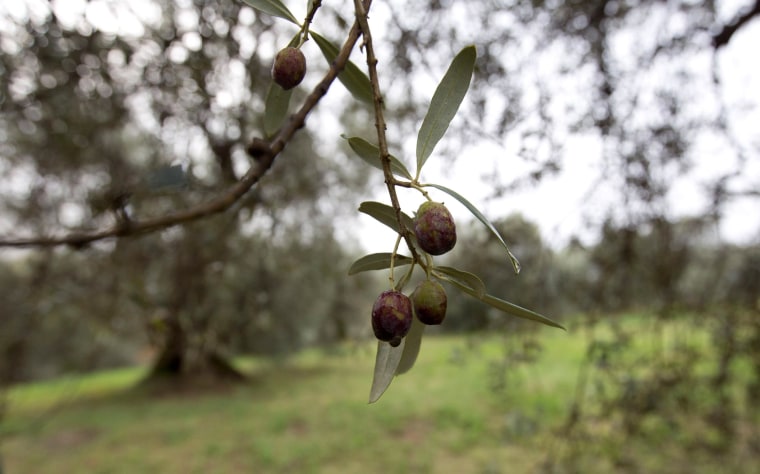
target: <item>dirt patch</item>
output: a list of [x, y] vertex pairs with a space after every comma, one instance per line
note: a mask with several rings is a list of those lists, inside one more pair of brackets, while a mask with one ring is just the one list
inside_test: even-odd
[[310, 431], [308, 423], [304, 420], [300, 419], [295, 419], [290, 422], [287, 428], [287, 432], [295, 436], [302, 437], [308, 435]]
[[393, 431], [393, 434], [402, 440], [409, 443], [417, 443], [424, 442], [429, 434], [432, 430], [432, 426], [430, 422], [423, 419], [411, 419], [404, 424], [401, 428]]
[[48, 449], [55, 450], [66, 450], [78, 447], [84, 445], [93, 441], [100, 435], [100, 431], [94, 428], [78, 428], [61, 431], [50, 436], [45, 440], [45, 444]]

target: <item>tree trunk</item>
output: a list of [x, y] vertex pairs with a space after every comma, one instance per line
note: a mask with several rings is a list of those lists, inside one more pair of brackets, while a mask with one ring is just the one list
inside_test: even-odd
[[143, 385], [147, 386], [162, 392], [169, 391], [183, 391], [187, 390], [217, 388], [244, 381], [246, 376], [230, 363], [228, 359], [212, 348], [189, 347], [184, 332], [180, 329], [179, 331], [173, 330], [168, 334], [165, 342], [148, 375], [143, 381]]
[[210, 388], [227, 385], [245, 380], [245, 376], [214, 348], [206, 345], [200, 346], [189, 344], [189, 339], [176, 314], [169, 321], [163, 345], [144, 384], [162, 391]]

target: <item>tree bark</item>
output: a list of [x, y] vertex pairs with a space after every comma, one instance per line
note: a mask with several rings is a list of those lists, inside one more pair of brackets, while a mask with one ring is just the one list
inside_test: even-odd
[[171, 324], [160, 352], [156, 359], [150, 372], [144, 381], [144, 385], [150, 386], [165, 391], [207, 388], [221, 386], [243, 381], [247, 378], [225, 357], [212, 347], [195, 347], [189, 344], [185, 332], [179, 324]]

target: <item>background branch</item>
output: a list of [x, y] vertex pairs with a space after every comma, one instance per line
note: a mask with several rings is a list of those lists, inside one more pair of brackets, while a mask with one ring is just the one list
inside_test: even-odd
[[[0, 238], [0, 247], [50, 247], [64, 245], [79, 248], [93, 242], [109, 238], [146, 234], [193, 221], [226, 211], [252, 188], [269, 170], [276, 158], [296, 132], [304, 126], [307, 115], [319, 102], [348, 61], [351, 52], [357, 41], [360, 34], [359, 24], [355, 21], [345, 42], [323, 79], [315, 87], [305, 100], [302, 106], [279, 131], [270, 143], [259, 139], [253, 139], [247, 149], [256, 160], [242, 178], [228, 189], [210, 200], [188, 208], [161, 216], [142, 220], [131, 218], [128, 227], [119, 222], [109, 228], [90, 231], [74, 232], [60, 236], [38, 236], [26, 238]], [[372, 1], [366, 1], [368, 6]]]
[[716, 50], [723, 46], [727, 45], [735, 33], [750, 20], [755, 16], [760, 15], [760, 0], [756, 0], [754, 6], [735, 17], [733, 21], [723, 26], [719, 32], [713, 36], [713, 45]]

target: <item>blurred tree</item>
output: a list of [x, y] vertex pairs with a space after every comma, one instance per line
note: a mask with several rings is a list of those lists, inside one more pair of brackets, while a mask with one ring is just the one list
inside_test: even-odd
[[[157, 216], [207, 200], [237, 181], [250, 159], [245, 150], [247, 139], [261, 129], [270, 58], [278, 45], [289, 41], [272, 29], [272, 19], [232, 0], [207, 2], [146, 2], [142, 5], [107, 5], [100, 1], [69, 10], [64, 5], [20, 3], [16, 10], [0, 9], [0, 135], [0, 171], [7, 185], [0, 189], [1, 228], [20, 234], [59, 235], [61, 229], [76, 234], [116, 224], [128, 234], [132, 216]], [[319, 341], [352, 336], [356, 328], [347, 317], [357, 303], [337, 290], [355, 294], [364, 279], [338, 283], [348, 265], [345, 248], [336, 242], [332, 222], [348, 210], [338, 202], [365, 181], [361, 168], [352, 167], [342, 156], [324, 157], [308, 129], [293, 140], [284, 156], [287, 167], [274, 167], [263, 184], [215, 218], [148, 236], [87, 246], [72, 242], [72, 251], [51, 251], [12, 258], [20, 273], [13, 274], [13, 298], [4, 299], [13, 325], [2, 345], [11, 362], [5, 371], [11, 380], [38, 376], [68, 368], [84, 369], [124, 362], [129, 351], [117, 351], [114, 334], [137, 344], [146, 341], [135, 329], [142, 328], [158, 350], [153, 374], [238, 376], [225, 360], [232, 350], [281, 352]], [[72, 353], [96, 354], [97, 362], [86, 362]], [[330, 216], [323, 223], [310, 218], [318, 213]]]
[[707, 285], [689, 288], [685, 283], [688, 273], [694, 270], [700, 274], [704, 274], [704, 269], [694, 269], [693, 264], [698, 251], [715, 252], [718, 247], [717, 242], [709, 241], [709, 235], [714, 226], [711, 219], [693, 218], [672, 222], [662, 217], [658, 217], [637, 227], [616, 227], [610, 219], [605, 223], [600, 241], [590, 249], [588, 267], [588, 291], [594, 302], [597, 310], [624, 311], [639, 308], [653, 311], [662, 316], [667, 316], [675, 310], [687, 308], [687, 302], [694, 301], [711, 290]]

